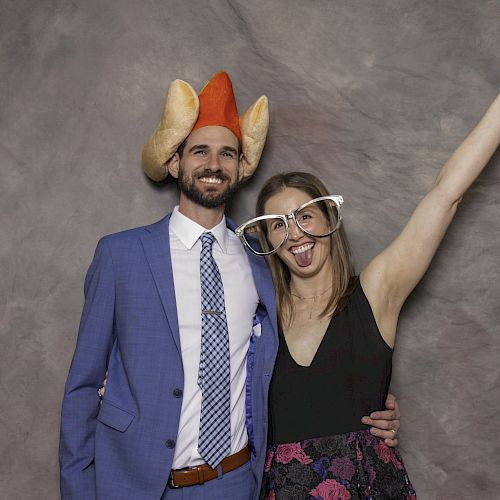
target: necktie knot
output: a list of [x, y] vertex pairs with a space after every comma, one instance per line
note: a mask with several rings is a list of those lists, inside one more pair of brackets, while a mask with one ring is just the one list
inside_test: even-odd
[[206, 232], [201, 235], [202, 249], [206, 251], [207, 250], [211, 250], [212, 247], [215, 240], [215, 236], [211, 233], [210, 232]]

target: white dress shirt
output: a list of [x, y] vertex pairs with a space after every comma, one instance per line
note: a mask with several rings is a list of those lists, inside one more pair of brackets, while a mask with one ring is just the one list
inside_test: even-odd
[[[199, 366], [201, 338], [201, 304], [200, 261], [201, 243], [199, 239], [202, 233], [208, 230], [185, 216], [175, 207], [171, 216], [169, 227], [170, 245], [184, 374], [183, 400], [175, 451], [172, 468], [176, 469], [205, 463], [198, 452], [198, 441], [202, 395], [197, 382]], [[241, 450], [247, 443], [248, 439], [245, 422], [245, 402], [246, 360], [255, 312], [259, 301], [247, 255], [242, 245], [234, 233], [226, 227], [226, 222], [224, 216], [222, 221], [210, 231], [216, 239], [213, 245], [212, 254], [217, 264], [223, 283], [230, 349], [231, 393], [231, 454]]]

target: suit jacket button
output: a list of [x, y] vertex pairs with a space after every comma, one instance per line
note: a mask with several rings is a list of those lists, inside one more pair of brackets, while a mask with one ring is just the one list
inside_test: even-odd
[[183, 390], [178, 388], [175, 388], [173, 392], [174, 397], [178, 398], [182, 397], [183, 393]]
[[167, 448], [171, 449], [175, 447], [175, 441], [171, 439], [168, 439], [165, 444]]

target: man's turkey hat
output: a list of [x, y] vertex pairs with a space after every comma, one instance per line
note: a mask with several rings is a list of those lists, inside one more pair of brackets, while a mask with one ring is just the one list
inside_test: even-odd
[[241, 145], [242, 156], [239, 161], [242, 167], [242, 181], [249, 178], [256, 169], [264, 147], [269, 124], [268, 101], [266, 96], [262, 96], [239, 118], [230, 77], [224, 72], [219, 72], [208, 81], [198, 96], [192, 87], [184, 80], [175, 80], [171, 83], [166, 96], [163, 114], [158, 126], [143, 148], [142, 161], [145, 172], [153, 181], [163, 181], [169, 173], [167, 164], [182, 143], [192, 131], [205, 126], [222, 126], [228, 128], [238, 139]]

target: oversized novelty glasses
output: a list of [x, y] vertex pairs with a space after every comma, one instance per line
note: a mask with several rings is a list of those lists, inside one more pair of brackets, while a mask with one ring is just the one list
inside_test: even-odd
[[278, 215], [265, 215], [252, 219], [241, 225], [234, 231], [250, 251], [257, 255], [270, 255], [276, 252], [288, 238], [290, 230], [289, 220], [292, 220], [303, 233], [316, 238], [321, 238], [329, 236], [336, 232], [340, 226], [342, 218], [340, 213], [343, 202], [343, 197], [339, 195], [330, 195], [312, 199], [288, 214]]

